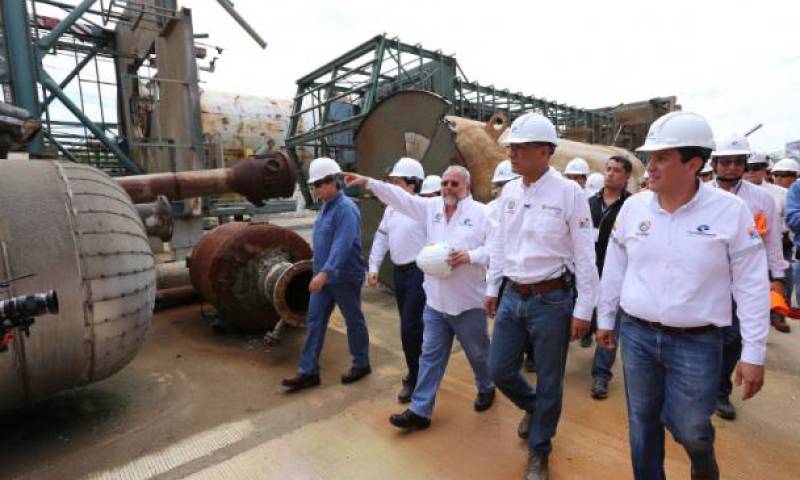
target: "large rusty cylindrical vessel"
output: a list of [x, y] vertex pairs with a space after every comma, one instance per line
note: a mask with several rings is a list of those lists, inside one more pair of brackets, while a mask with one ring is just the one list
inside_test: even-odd
[[38, 317], [31, 328], [30, 337], [16, 335], [8, 351], [0, 354], [0, 409], [15, 407], [44, 398], [59, 391], [103, 379], [123, 368], [134, 356], [143, 342], [153, 314], [155, 287], [154, 259], [141, 220], [128, 195], [106, 174], [88, 166], [47, 161], [7, 161], [2, 162], [0, 181], [0, 280], [33, 273], [37, 276], [14, 282], [11, 289], [0, 291], [0, 296], [17, 295], [55, 289], [59, 297], [60, 313]]
[[115, 178], [116, 180], [135, 202], [150, 202], [155, 200], [158, 195], [164, 195], [170, 200], [178, 200], [211, 195], [217, 195], [234, 192], [243, 195], [251, 202], [259, 206], [267, 199], [289, 197], [293, 195], [296, 182], [296, 172], [291, 162], [284, 153], [277, 151], [248, 158], [237, 163], [234, 167], [195, 171], [187, 171], [172, 173], [158, 173]]
[[311, 279], [312, 269], [311, 262], [312, 252], [307, 242], [296, 233], [288, 229], [266, 223], [231, 222], [220, 226], [205, 235], [195, 247], [189, 260], [189, 265], [192, 284], [205, 300], [212, 304], [226, 321], [241, 328], [265, 330], [270, 329], [281, 319], [292, 325], [300, 326], [304, 324], [309, 298], [308, 285]]

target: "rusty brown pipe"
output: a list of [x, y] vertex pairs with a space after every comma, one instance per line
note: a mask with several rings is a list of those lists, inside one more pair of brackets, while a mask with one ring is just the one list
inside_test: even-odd
[[272, 152], [265, 155], [248, 158], [239, 162], [232, 168], [217, 169], [171, 173], [159, 173], [115, 178], [135, 203], [150, 202], [155, 200], [158, 195], [164, 195], [170, 200], [178, 200], [233, 192], [241, 194], [254, 204], [261, 205], [266, 199], [288, 197], [293, 195], [296, 178], [296, 171], [286, 155], [281, 152]]
[[135, 204], [135, 207], [145, 227], [146, 234], [150, 237], [157, 237], [164, 242], [168, 242], [172, 238], [174, 230], [174, 224], [171, 212], [171, 207], [167, 197], [163, 195], [159, 195], [155, 202], [147, 203]]
[[157, 311], [178, 306], [194, 303], [201, 299], [200, 297], [192, 285], [180, 286], [156, 291], [154, 311]]

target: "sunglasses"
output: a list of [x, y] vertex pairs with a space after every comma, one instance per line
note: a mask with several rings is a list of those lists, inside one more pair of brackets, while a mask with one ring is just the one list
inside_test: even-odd
[[453, 186], [451, 187], [455, 188], [459, 187], [460, 183], [461, 182], [450, 180], [444, 180], [441, 182], [441, 186], [444, 187]]
[[741, 167], [746, 165], [746, 158], [718, 158], [716, 161], [719, 166], [727, 167], [733, 165]]
[[767, 167], [766, 164], [749, 164], [745, 166], [745, 170], [748, 172], [755, 172], [759, 171], [766, 170]]

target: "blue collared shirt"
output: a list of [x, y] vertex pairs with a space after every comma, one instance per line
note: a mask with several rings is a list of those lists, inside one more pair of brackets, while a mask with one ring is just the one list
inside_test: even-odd
[[328, 275], [327, 283], [346, 283], [353, 282], [360, 283], [364, 281], [365, 273], [365, 264], [361, 255], [361, 222], [360, 211], [353, 201], [339, 191], [332, 199], [324, 203], [314, 223], [313, 236], [313, 270], [315, 275], [324, 270]]

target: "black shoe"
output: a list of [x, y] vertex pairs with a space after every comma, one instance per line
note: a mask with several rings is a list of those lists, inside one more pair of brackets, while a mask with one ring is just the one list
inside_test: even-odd
[[349, 372], [341, 376], [341, 384], [348, 384], [353, 383], [370, 374], [371, 372], [371, 366], [360, 368], [352, 367]]
[[532, 420], [532, 414], [526, 411], [519, 424], [518, 429], [518, 436], [522, 439], [527, 439], [529, 436], [530, 428]]
[[736, 411], [734, 407], [730, 402], [728, 398], [717, 400], [716, 412], [717, 416], [723, 419], [728, 420], [734, 420], [736, 417]]
[[708, 461], [696, 462], [692, 459], [691, 472], [691, 480], [719, 480], [720, 476], [719, 469], [715, 457], [712, 452], [711, 458]]
[[400, 414], [394, 414], [390, 416], [389, 421], [391, 424], [399, 428], [407, 430], [420, 430], [427, 429], [430, 425], [431, 421], [427, 418], [418, 415], [409, 409]]
[[605, 379], [596, 378], [591, 389], [591, 394], [592, 398], [600, 400], [607, 398], [608, 394], [608, 383]]
[[306, 388], [320, 385], [320, 379], [319, 374], [307, 374], [299, 373], [294, 377], [282, 379], [282, 385], [288, 388], [288, 392], [294, 392]]
[[474, 402], [474, 407], [475, 411], [480, 412], [488, 410], [492, 406], [495, 396], [495, 388], [487, 392], [480, 392], [478, 393]]
[[549, 478], [548, 457], [548, 453], [534, 452], [530, 452], [528, 465], [526, 471], [525, 480], [546, 480]]
[[405, 379], [403, 381], [403, 386], [397, 397], [399, 403], [404, 404], [410, 402], [413, 394], [414, 387]]
[[536, 372], [536, 368], [533, 356], [529, 355], [526, 357], [525, 364], [525, 370], [529, 373], [534, 373]]
[[588, 348], [592, 346], [593, 336], [591, 332], [587, 332], [580, 340], [580, 346], [583, 348]]

